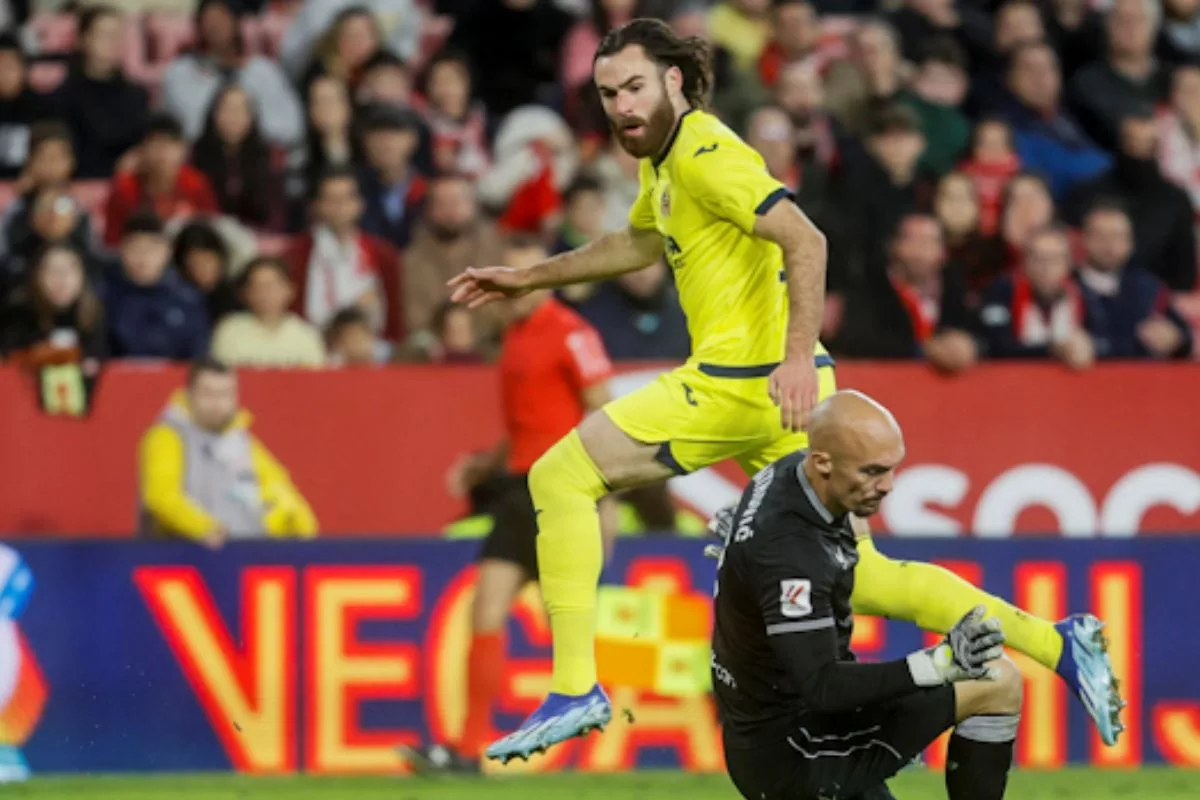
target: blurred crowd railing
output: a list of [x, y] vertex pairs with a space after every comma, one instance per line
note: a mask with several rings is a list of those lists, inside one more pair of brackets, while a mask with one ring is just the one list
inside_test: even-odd
[[[987, 365], [949, 379], [920, 364], [839, 363], [838, 383], [868, 392], [893, 408], [906, 433], [908, 457], [891, 496], [873, 525], [897, 535], [1001, 537], [1028, 532], [1059, 532], [1068, 536], [1126, 536], [1145, 531], [1200, 532], [1200, 417], [1194, 405], [1200, 394], [1200, 364], [1109, 364], [1078, 374], [1056, 365]], [[462, 454], [490, 447], [501, 437], [499, 386], [495, 368], [484, 366], [413, 366], [335, 371], [242, 371], [241, 398], [254, 417], [253, 431], [286, 467], [319, 518], [321, 535], [412, 535], [443, 529], [470, 509], [447, 494], [445, 473]], [[137, 442], [184, 380], [183, 367], [128, 363], [107, 367], [98, 381], [89, 418], [78, 420], [47, 416], [37, 403], [32, 380], [14, 368], [0, 368], [0, 535], [128, 537], [135, 530]], [[735, 499], [746, 479], [733, 467], [725, 465], [672, 481], [675, 500], [702, 516]], [[611, 385], [618, 396], [654, 378], [661, 367], [626, 364]]]

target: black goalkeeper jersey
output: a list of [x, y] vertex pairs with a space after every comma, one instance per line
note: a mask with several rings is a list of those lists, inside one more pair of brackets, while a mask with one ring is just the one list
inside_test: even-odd
[[780, 739], [810, 713], [836, 713], [902, 695], [916, 688], [904, 661], [881, 664], [856, 664], [849, 647], [853, 623], [850, 603], [858, 555], [848, 517], [835, 518], [818, 498], [802, 467], [806, 452], [796, 452], [768, 466], [756, 475], [740, 499], [718, 568], [711, 667], [716, 701], [727, 744], [734, 747], [753, 747], [757, 743]]

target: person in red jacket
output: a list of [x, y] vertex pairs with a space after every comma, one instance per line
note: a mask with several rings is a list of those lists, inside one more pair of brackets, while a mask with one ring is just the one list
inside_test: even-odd
[[375, 331], [396, 342], [404, 333], [400, 255], [388, 241], [366, 234], [360, 227], [364, 206], [354, 169], [348, 166], [331, 166], [319, 175], [312, 188], [311, 212], [312, 224], [309, 230], [294, 239], [285, 256], [297, 288], [293, 311], [322, 329], [344, 308], [357, 307], [365, 313]]
[[136, 213], [149, 213], [159, 218], [164, 224], [202, 214], [217, 213], [218, 206], [215, 194], [207, 178], [198, 170], [186, 164], [187, 148], [182, 127], [178, 121], [166, 113], [151, 116], [133, 161], [135, 165], [132, 171], [119, 171], [113, 180], [106, 211], [105, 243], [111, 247], [118, 244], [126, 221]]

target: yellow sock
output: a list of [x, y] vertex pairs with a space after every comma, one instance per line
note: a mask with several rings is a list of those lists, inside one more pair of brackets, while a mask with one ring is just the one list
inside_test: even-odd
[[603, 563], [603, 549], [597, 503], [608, 491], [603, 477], [587, 453], [577, 432], [573, 431], [547, 451], [533, 466], [529, 474], [529, 486], [538, 515], [537, 551], [541, 590], [550, 618], [553, 641], [552, 692], [570, 695], [586, 694], [597, 681], [595, 651], [595, 624], [598, 582]]
[[858, 548], [860, 559], [855, 571], [855, 583], [851, 600], [854, 612], [910, 621], [924, 630], [945, 634], [968, 610], [978, 605], [987, 606], [988, 614], [999, 619], [1006, 637], [1006, 644], [1053, 670], [1062, 654], [1062, 638], [1051, 622], [1032, 615], [975, 587], [948, 570], [928, 563], [891, 560], [877, 551], [871, 537], [859, 540]]

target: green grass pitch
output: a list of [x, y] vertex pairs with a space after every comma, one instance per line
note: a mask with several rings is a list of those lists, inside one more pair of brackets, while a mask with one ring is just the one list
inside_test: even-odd
[[[149, 777], [37, 778], [26, 784], [0, 786], [0, 798], [18, 800], [613, 800], [737, 800], [738, 796], [724, 776], [658, 772], [638, 772], [618, 775], [567, 774], [509, 779], [467, 780], [422, 780], [407, 778], [253, 778], [223, 774]], [[1016, 771], [1011, 778], [1007, 796], [1013, 800], [1112, 800], [1123, 798], [1142, 800], [1194, 800], [1200, 796], [1200, 771], [1154, 768], [1131, 771], [1108, 771], [1077, 769], [1048, 772]], [[903, 773], [891, 784], [898, 800], [942, 800], [945, 796], [940, 774], [914, 770]]]

